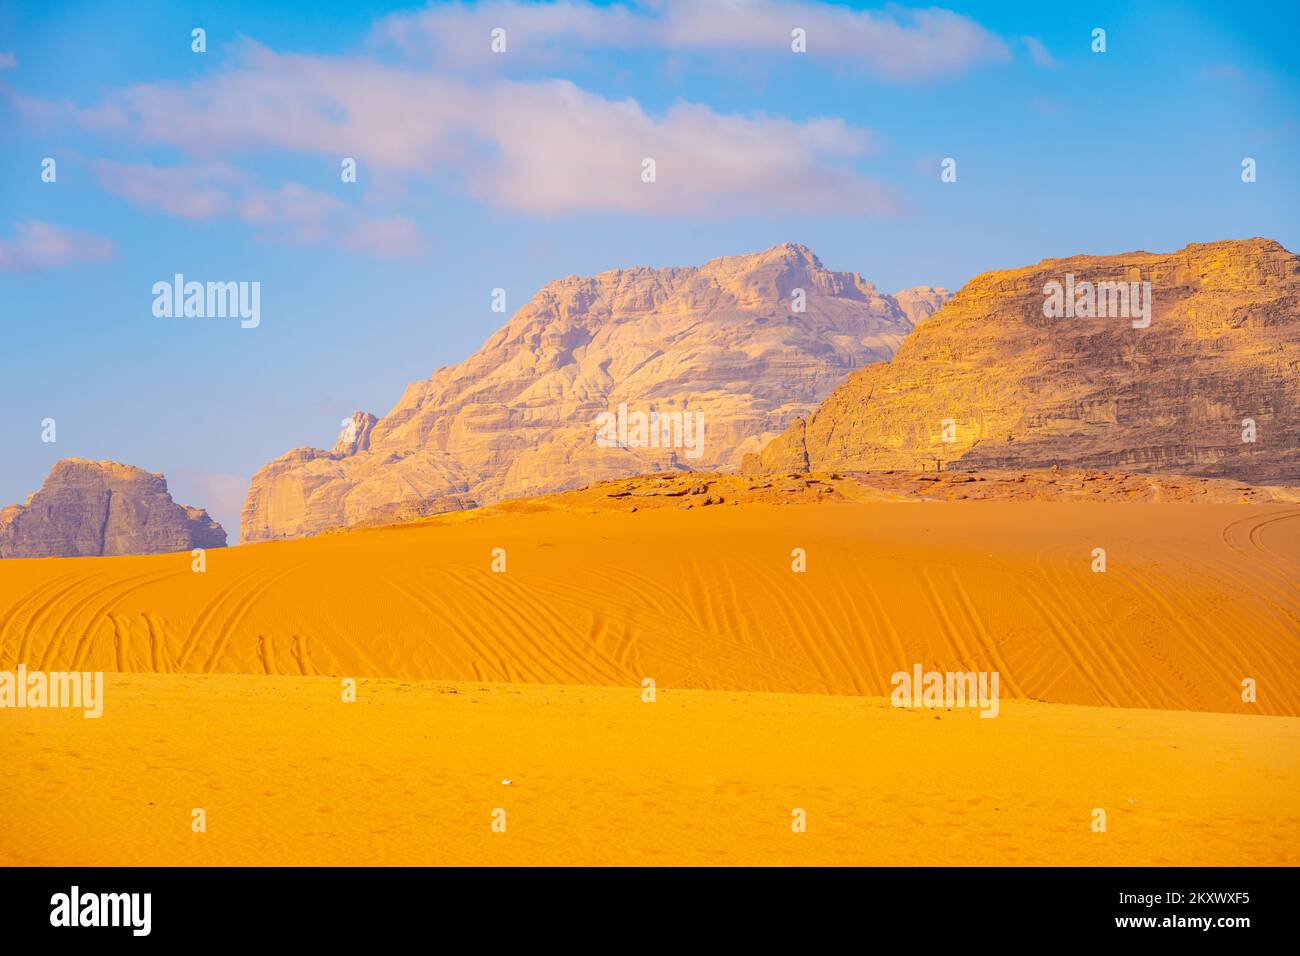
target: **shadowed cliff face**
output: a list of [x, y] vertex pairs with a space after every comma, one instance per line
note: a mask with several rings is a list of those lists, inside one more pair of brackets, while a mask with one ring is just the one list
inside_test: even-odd
[[107, 461], [95, 462], [75, 458], [58, 461], [40, 490], [30, 497], [25, 505], [13, 505], [0, 511], [0, 558], [136, 555], [225, 547], [227, 533], [203, 510], [174, 503], [163, 477], [132, 466]]
[[[374, 523], [485, 504], [505, 498], [563, 490], [601, 479], [672, 469], [712, 470], [737, 467], [744, 453], [757, 451], [795, 416], [807, 414], [854, 368], [890, 357], [913, 325], [949, 297], [945, 290], [923, 287], [889, 297], [855, 274], [828, 271], [806, 247], [786, 244], [758, 254], [717, 259], [697, 268], [636, 268], [550, 282], [471, 358], [412, 385], [388, 415], [378, 420], [358, 412], [332, 452], [300, 447], [265, 466], [254, 476], [241, 521], [243, 541], [299, 536], [335, 527]], [[630, 413], [682, 413], [703, 424], [703, 441], [692, 448], [670, 442], [654, 447], [597, 442], [598, 417], [622, 406]]]
[[[1031, 468], [1057, 465], [1229, 477], [1257, 483], [1298, 483], [1300, 473], [1300, 259], [1273, 241], [1255, 239], [1192, 245], [1170, 255], [1136, 253], [1105, 257], [1080, 256], [978, 276], [908, 338], [891, 361], [854, 372], [810, 417], [800, 419], [744, 465], [745, 471], [918, 469]], [[1150, 282], [1150, 326], [1143, 328], [1141, 315], [1045, 315], [1046, 288], [1068, 281], [1077, 292], [1087, 282]]]

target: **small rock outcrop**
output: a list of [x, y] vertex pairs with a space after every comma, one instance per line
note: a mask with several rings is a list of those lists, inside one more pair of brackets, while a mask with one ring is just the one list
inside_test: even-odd
[[71, 458], [57, 462], [40, 490], [30, 496], [24, 505], [13, 505], [0, 510], [0, 558], [69, 557], [150, 554], [224, 547], [227, 542], [226, 531], [202, 509], [177, 504], [170, 496], [164, 476], [112, 461], [93, 461]]
[[919, 286], [909, 289], [904, 289], [894, 294], [894, 298], [912, 325], [916, 326], [942, 308], [954, 295], [946, 289], [938, 287]]
[[335, 458], [345, 458], [369, 449], [371, 431], [378, 420], [376, 416], [368, 412], [356, 411], [343, 427], [331, 454]]

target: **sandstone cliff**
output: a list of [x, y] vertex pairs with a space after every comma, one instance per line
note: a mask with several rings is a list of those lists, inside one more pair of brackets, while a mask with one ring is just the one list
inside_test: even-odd
[[[698, 268], [636, 268], [550, 282], [472, 357], [408, 387], [398, 404], [382, 419], [358, 412], [332, 451], [299, 447], [263, 467], [254, 477], [241, 518], [242, 541], [259, 541], [471, 507], [506, 498], [561, 490], [599, 479], [674, 469], [713, 470], [737, 467], [743, 454], [759, 449], [798, 415], [807, 414], [854, 368], [889, 357], [913, 326], [909, 314], [923, 316], [949, 294], [923, 286], [895, 299], [855, 274], [828, 271], [808, 249], [788, 243], [758, 254], [715, 259]], [[606, 447], [597, 442], [598, 415], [617, 412], [622, 404], [629, 415], [678, 412], [704, 424], [703, 442], [694, 448], [677, 441], [641, 448], [635, 440]]]
[[204, 510], [177, 504], [171, 499], [164, 476], [110, 461], [94, 462], [70, 457], [57, 463], [41, 488], [23, 505], [13, 505], [0, 510], [0, 558], [150, 554], [226, 546], [226, 533]]
[[[1228, 477], [1258, 483], [1300, 483], [1300, 259], [1272, 240], [1253, 239], [1190, 245], [1177, 253], [1073, 257], [977, 276], [937, 313], [919, 325], [890, 362], [857, 371], [810, 416], [795, 420], [785, 433], [743, 464], [746, 472], [901, 469], [1039, 468], [1055, 465]], [[1085, 300], [1082, 282], [1150, 282], [1151, 321], [1114, 315], [1044, 314], [1050, 282], [1067, 283]]]

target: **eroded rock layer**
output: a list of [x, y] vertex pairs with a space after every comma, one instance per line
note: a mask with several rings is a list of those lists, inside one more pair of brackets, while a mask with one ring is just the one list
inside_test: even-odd
[[[715, 259], [698, 268], [636, 268], [556, 281], [547, 285], [472, 357], [408, 387], [398, 404], [383, 419], [358, 412], [333, 450], [297, 448], [262, 468], [254, 477], [241, 519], [243, 541], [302, 536], [331, 528], [379, 523], [571, 488], [599, 479], [666, 470], [715, 470], [737, 467], [744, 453], [757, 451], [795, 416], [808, 414], [854, 368], [890, 357], [911, 327], [949, 297], [945, 290], [922, 287], [890, 297], [856, 274], [828, 271], [806, 247], [786, 243], [759, 254]], [[670, 422], [668, 442], [637, 443], [635, 415], [682, 414], [681, 427]], [[615, 427], [615, 443], [597, 441], [601, 413], [621, 414], [633, 419], [629, 435]]]
[[164, 477], [127, 464], [71, 458], [57, 462], [42, 487], [23, 504], [0, 509], [0, 558], [136, 555], [225, 547], [226, 533], [205, 511], [173, 502]]
[[[961, 469], [1074, 467], [1226, 477], [1262, 484], [1297, 483], [1300, 473], [1300, 259], [1274, 241], [1253, 239], [1190, 245], [1177, 253], [1079, 256], [978, 276], [909, 336], [892, 360], [856, 371], [816, 409], [743, 464], [747, 472], [906, 469]], [[1062, 311], [1053, 282], [1073, 294], [1074, 307]], [[1122, 283], [1134, 294], [1125, 310], [1115, 288], [1100, 283]], [[1149, 282], [1149, 326], [1139, 308]]]

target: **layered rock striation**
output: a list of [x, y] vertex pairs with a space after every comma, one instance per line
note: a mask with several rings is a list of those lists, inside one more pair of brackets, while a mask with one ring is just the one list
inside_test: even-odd
[[0, 558], [61, 557], [153, 554], [226, 546], [226, 531], [203, 510], [178, 504], [171, 499], [164, 476], [112, 461], [93, 461], [71, 458], [58, 461], [40, 490], [30, 496], [24, 505], [13, 505], [0, 510]]
[[856, 371], [810, 415], [798, 417], [781, 436], [743, 463], [746, 472], [907, 469], [911, 470], [1076, 467], [1231, 478], [1258, 484], [1300, 484], [1300, 259], [1274, 241], [1255, 239], [1190, 245], [1172, 254], [1135, 253], [1112, 256], [1077, 256], [978, 276], [910, 335], [890, 361]]
[[[254, 477], [241, 519], [243, 541], [305, 536], [331, 528], [379, 523], [575, 487], [596, 480], [656, 471], [734, 469], [746, 452], [756, 452], [794, 417], [809, 413], [852, 369], [890, 357], [913, 326], [913, 316], [925, 316], [949, 294], [927, 287], [887, 296], [856, 274], [829, 271], [806, 247], [786, 243], [758, 254], [721, 258], [693, 268], [634, 268], [554, 281], [545, 286], [470, 358], [409, 386], [396, 406], [383, 418], [357, 413], [332, 451], [296, 448], [263, 467]], [[656, 430], [638, 429], [638, 416], [669, 416]]]

